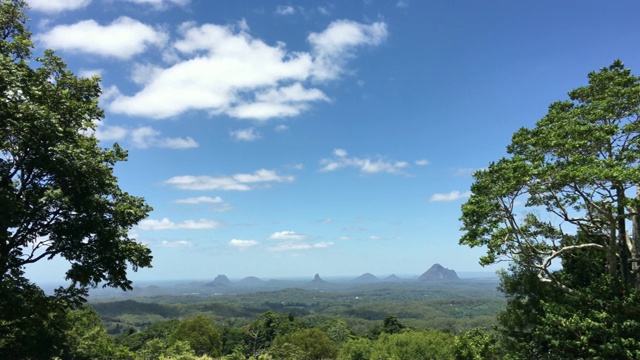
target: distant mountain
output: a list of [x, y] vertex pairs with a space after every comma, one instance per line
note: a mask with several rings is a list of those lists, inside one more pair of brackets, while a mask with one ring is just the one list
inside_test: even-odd
[[390, 275], [383, 280], [386, 282], [396, 282], [401, 281], [403, 280], [394, 274], [393, 274], [391, 275]]
[[238, 285], [247, 286], [260, 286], [265, 285], [265, 281], [258, 278], [254, 276], [250, 276], [243, 279], [238, 282]]
[[353, 282], [364, 283], [369, 283], [378, 282], [379, 280], [378, 278], [370, 273], [366, 273], [354, 279]]
[[324, 280], [320, 278], [319, 274], [316, 274], [313, 280], [308, 283], [307, 282], [307, 286], [312, 287], [320, 287], [327, 286], [329, 283]]
[[450, 269], [445, 268], [439, 264], [434, 264], [431, 268], [421, 275], [418, 279], [420, 281], [432, 281], [453, 280], [457, 280], [459, 279], [455, 271]]
[[213, 281], [206, 284], [205, 285], [205, 286], [216, 287], [227, 287], [231, 285], [231, 281], [224, 275], [218, 275]]

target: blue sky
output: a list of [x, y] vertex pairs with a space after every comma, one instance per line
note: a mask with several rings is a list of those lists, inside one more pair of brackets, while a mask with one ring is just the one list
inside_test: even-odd
[[[458, 246], [460, 206], [468, 196], [473, 172], [504, 156], [512, 133], [522, 126], [532, 127], [553, 101], [566, 99], [566, 92], [586, 83], [586, 74], [621, 58], [630, 69], [640, 69], [637, 21], [640, 5], [637, 1], [403, 1], [91, 0], [31, 0], [30, 19], [37, 50], [55, 48], [75, 73], [82, 76], [101, 75], [104, 94], [100, 101], [107, 114], [95, 133], [105, 147], [117, 142], [129, 151], [129, 161], [115, 167], [123, 189], [146, 198], [155, 210], [131, 232], [154, 251], [153, 267], [131, 275], [134, 280], [211, 279], [221, 273], [233, 278], [256, 276], [264, 278], [357, 275], [421, 274], [436, 262], [460, 272], [496, 270], [477, 265], [482, 250]], [[34, 281], [60, 280], [67, 265], [58, 260], [27, 269]]]

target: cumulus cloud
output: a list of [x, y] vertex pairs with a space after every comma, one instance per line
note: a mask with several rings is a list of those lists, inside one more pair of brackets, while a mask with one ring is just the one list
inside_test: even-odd
[[261, 138], [261, 135], [253, 128], [245, 128], [247, 129], [243, 129], [234, 131], [230, 131], [230, 135], [235, 139], [241, 141], [253, 142]]
[[167, 36], [164, 32], [157, 30], [150, 26], [128, 17], [124, 16], [118, 18], [108, 25], [101, 25], [93, 20], [86, 20], [70, 25], [59, 25], [36, 37], [45, 47], [109, 57], [113, 57], [123, 60], [144, 52], [150, 46], [162, 46], [167, 40]]
[[235, 248], [242, 249], [246, 249], [260, 244], [257, 241], [253, 240], [247, 240], [233, 239], [229, 241], [228, 245]]
[[276, 232], [269, 236], [269, 239], [274, 240], [298, 241], [302, 240], [306, 240], [309, 236], [305, 234], [299, 234], [295, 232], [291, 231], [279, 231], [281, 232]]
[[199, 197], [195, 197], [175, 200], [174, 202], [176, 203], [187, 204], [199, 204], [203, 203], [214, 204], [218, 204], [223, 203], [223, 199], [222, 198], [218, 196], [214, 198], [206, 196], [203, 196]]
[[[309, 109], [313, 103], [331, 101], [320, 89], [307, 85], [314, 80], [335, 80], [342, 74], [347, 60], [355, 55], [355, 51], [358, 47], [379, 45], [386, 37], [386, 27], [385, 23], [363, 24], [344, 20], [331, 23], [325, 31], [309, 35], [308, 41], [312, 49], [307, 52], [290, 52], [282, 42], [271, 45], [249, 35], [247, 22], [236, 25], [226, 25], [206, 24], [199, 26], [193, 23], [185, 23], [180, 27], [181, 37], [171, 45], [177, 59], [169, 67], [145, 65], [146, 68], [135, 69], [132, 76], [139, 82], [144, 78], [142, 89], [133, 95], [119, 94], [108, 106], [110, 110], [118, 113], [155, 118], [173, 117], [190, 110], [199, 110], [214, 114], [224, 114], [236, 118], [262, 120], [295, 116]], [[153, 76], [139, 76], [142, 69]]]
[[91, 78], [94, 76], [102, 76], [103, 69], [83, 69], [78, 72], [78, 76], [81, 77], [87, 78]]
[[207, 219], [191, 220], [187, 220], [175, 223], [167, 218], [160, 219], [162, 220], [144, 219], [137, 225], [137, 229], [149, 231], [178, 230], [192, 230], [215, 229], [225, 227], [224, 223], [219, 221]]
[[41, 12], [50, 13], [57, 13], [68, 10], [75, 10], [83, 8], [87, 6], [91, 3], [91, 0], [29, 0], [28, 2], [30, 9]]
[[275, 170], [260, 169], [251, 174], [237, 174], [229, 176], [216, 177], [208, 176], [178, 176], [167, 179], [164, 183], [179, 189], [188, 190], [207, 190], [246, 191], [251, 190], [262, 185], [267, 185], [273, 182], [292, 182], [296, 178], [286, 175], [279, 175]]
[[448, 193], [440, 193], [434, 194], [430, 197], [429, 201], [434, 202], [453, 201], [465, 198], [467, 198], [471, 196], [471, 192], [466, 192], [462, 193], [459, 191], [455, 190]]
[[313, 49], [314, 59], [314, 65], [312, 75], [314, 79], [322, 81], [335, 79], [343, 73], [343, 68], [345, 61], [353, 57], [355, 49], [362, 46], [377, 46], [387, 39], [388, 33], [386, 24], [382, 22], [378, 22], [371, 24], [363, 24], [348, 20], [339, 20], [331, 23], [327, 29], [320, 33], [313, 33], [309, 35], [308, 40]]
[[323, 159], [319, 162], [322, 166], [320, 170], [324, 172], [335, 171], [347, 167], [351, 167], [359, 169], [362, 173], [366, 173], [370, 174], [379, 173], [404, 174], [404, 169], [408, 167], [408, 162], [404, 161], [391, 161], [381, 157], [371, 158], [348, 157], [347, 152], [343, 149], [334, 149], [334, 158]]
[[415, 163], [418, 166], [425, 166], [430, 164], [429, 160], [425, 159], [418, 159], [420, 160], [416, 160]]

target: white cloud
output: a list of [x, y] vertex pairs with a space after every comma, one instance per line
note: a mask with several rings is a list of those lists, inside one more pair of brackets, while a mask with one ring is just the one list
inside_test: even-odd
[[277, 14], [282, 15], [291, 15], [295, 13], [295, 9], [291, 6], [277, 6], [276, 11]]
[[429, 201], [433, 202], [444, 201], [453, 201], [465, 198], [467, 198], [471, 196], [471, 192], [466, 192], [462, 193], [459, 191], [455, 190], [448, 193], [439, 193], [435, 194], [430, 197]]
[[91, 0], [29, 0], [28, 3], [31, 10], [38, 11], [48, 13], [58, 13], [67, 10], [75, 10], [86, 7], [91, 3]]
[[418, 166], [425, 166], [430, 164], [429, 160], [425, 159], [418, 159], [420, 160], [416, 160], [415, 163]]
[[189, 4], [191, 0], [125, 0], [125, 1], [137, 4], [144, 5], [150, 5], [157, 9], [164, 9], [171, 5], [185, 6]]
[[323, 159], [319, 162], [323, 167], [319, 170], [324, 172], [335, 171], [342, 168], [349, 167], [353, 167], [358, 169], [363, 173], [381, 173], [404, 174], [403, 169], [410, 165], [405, 161], [392, 161], [384, 159], [380, 157], [375, 158], [368, 158], [348, 157], [347, 152], [343, 149], [334, 149], [334, 158], [330, 159]]
[[202, 196], [200, 197], [194, 197], [190, 198], [180, 199], [174, 201], [175, 203], [188, 204], [198, 204], [202, 203], [217, 204], [223, 203], [223, 199], [222, 198], [218, 196], [214, 198], [213, 198], [206, 196]]
[[341, 236], [337, 239], [343, 241], [350, 240], [350, 237], [346, 236]]
[[405, 8], [409, 6], [408, 0], [398, 0], [396, 3], [396, 7], [401, 8]]
[[274, 246], [268, 248], [268, 250], [273, 251], [296, 251], [301, 250], [320, 249], [327, 248], [335, 244], [332, 242], [322, 242], [310, 244], [310, 243], [285, 242], [284, 242], [283, 243], [279, 243]]
[[459, 176], [469, 176], [471, 175], [476, 171], [481, 169], [471, 168], [458, 168], [453, 170], [454, 175]]
[[250, 142], [255, 141], [261, 138], [261, 135], [253, 128], [245, 128], [247, 129], [243, 129], [234, 131], [230, 131], [230, 135], [237, 140]]
[[134, 147], [140, 148], [159, 147], [177, 149], [185, 149], [198, 147], [199, 145], [192, 137], [182, 138], [172, 138], [160, 137], [160, 132], [150, 127], [141, 127], [130, 131], [130, 139]]
[[280, 124], [273, 129], [277, 132], [283, 132], [289, 129], [288, 125]]
[[188, 220], [176, 223], [171, 221], [167, 218], [163, 218], [162, 220], [144, 219], [137, 225], [137, 229], [149, 231], [178, 230], [193, 230], [214, 229], [221, 228], [226, 225], [222, 222], [208, 219]]
[[269, 239], [274, 240], [296, 241], [306, 240], [309, 236], [305, 234], [299, 234], [292, 231], [282, 231], [280, 232], [276, 232], [269, 236]]
[[354, 56], [354, 50], [362, 45], [375, 46], [380, 44], [386, 39], [388, 34], [386, 24], [382, 22], [377, 22], [369, 25], [347, 20], [339, 20], [331, 23], [327, 29], [320, 33], [313, 33], [309, 35], [308, 42], [312, 45], [314, 57], [313, 77], [317, 80], [331, 80], [336, 78], [343, 73], [343, 66], [346, 60]]
[[233, 239], [229, 241], [228, 246], [233, 247], [241, 249], [247, 249], [247, 248], [259, 245], [258, 241], [252, 240], [247, 240]]
[[[155, 118], [173, 117], [190, 110], [202, 110], [214, 115], [223, 114], [237, 118], [263, 120], [295, 116], [309, 109], [312, 103], [331, 101], [321, 90], [303, 85], [311, 80], [329, 80], [338, 78], [347, 60], [352, 57], [356, 48], [365, 45], [372, 46], [380, 44], [386, 37], [386, 26], [383, 22], [368, 25], [347, 21], [338, 21], [330, 24], [324, 32], [311, 34], [308, 39], [312, 49], [309, 53], [288, 51], [282, 42], [270, 45], [249, 35], [246, 23], [224, 26], [213, 24], [197, 26], [193, 23], [185, 23], [180, 28], [181, 38], [173, 43], [176, 60], [171, 66], [162, 68], [147, 64], [140, 69], [134, 69], [133, 78], [139, 82], [141, 78], [145, 79], [143, 88], [135, 94], [129, 96], [121, 94], [108, 106], [110, 110], [118, 113]], [[152, 74], [152, 76], [140, 76], [141, 71]]]
[[95, 134], [96, 138], [102, 141], [116, 141], [124, 139], [128, 135], [128, 130], [122, 127], [118, 126], [110, 126], [102, 124], [96, 128]]
[[83, 69], [78, 72], [78, 76], [80, 77], [87, 78], [91, 78], [94, 76], [102, 76], [103, 69]]
[[104, 26], [93, 20], [86, 20], [70, 25], [59, 25], [47, 32], [37, 36], [36, 39], [43, 42], [44, 46], [61, 50], [72, 51], [122, 59], [128, 59], [145, 51], [149, 45], [162, 46], [167, 40], [166, 34], [136, 20], [124, 16], [114, 20], [111, 24]]
[[381, 238], [382, 237], [375, 235], [373, 235], [368, 238], [371, 240], [380, 240]]
[[334, 221], [330, 218], [324, 218], [326, 219], [322, 219], [317, 222], [321, 223], [330, 223]]
[[191, 247], [193, 244], [191, 242], [183, 240], [173, 241], [165, 241], [167, 240], [163, 241], [159, 244], [162, 247]]
[[230, 176], [215, 177], [207, 176], [179, 176], [173, 177], [165, 181], [165, 184], [173, 186], [176, 188], [186, 190], [228, 190], [245, 191], [253, 189], [263, 183], [280, 182], [293, 182], [296, 177], [284, 175], [279, 175], [276, 171], [264, 169], [260, 169], [252, 174], [238, 174]]

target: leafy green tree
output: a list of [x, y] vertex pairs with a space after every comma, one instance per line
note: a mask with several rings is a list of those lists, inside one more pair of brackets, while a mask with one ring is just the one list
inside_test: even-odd
[[248, 344], [247, 348], [251, 350], [249, 355], [256, 357], [261, 353], [265, 351], [269, 348], [277, 336], [288, 334], [297, 328], [293, 314], [280, 315], [271, 310], [262, 314], [254, 321], [249, 325], [244, 327], [245, 334], [245, 338]]
[[371, 354], [373, 346], [373, 341], [367, 338], [358, 338], [347, 341], [340, 349], [338, 359], [341, 360], [367, 360], [371, 359]]
[[76, 310], [69, 310], [67, 320], [72, 327], [66, 333], [65, 337], [69, 348], [68, 356], [75, 359], [110, 359], [114, 357], [116, 352], [114, 343], [107, 333], [103, 326], [101, 319], [95, 310], [87, 306], [84, 306]]
[[[61, 316], [66, 308], [80, 304], [88, 287], [100, 285], [131, 290], [131, 282], [127, 277], [127, 270], [150, 266], [151, 259], [150, 250], [127, 236], [130, 228], [146, 217], [151, 209], [142, 198], [132, 196], [120, 189], [112, 168], [117, 162], [126, 160], [128, 154], [117, 145], [103, 150], [92, 132], [104, 113], [97, 104], [101, 91], [98, 78], [79, 78], [69, 71], [62, 60], [48, 49], [42, 57], [33, 57], [31, 35], [26, 24], [26, 2], [22, 0], [0, 0], [0, 11], [0, 146], [0, 357], [5, 354], [21, 357], [37, 356], [28, 352], [18, 353], [33, 341], [34, 331], [60, 332], [50, 319]], [[25, 277], [25, 266], [56, 257], [70, 260], [71, 266], [65, 274], [71, 285], [57, 289], [54, 295], [47, 296]], [[60, 350], [51, 345], [49, 355], [53, 356]]]
[[278, 359], [288, 359], [309, 360], [332, 359], [337, 357], [339, 349], [327, 334], [316, 328], [302, 329], [277, 337], [268, 353]]
[[498, 337], [494, 334], [486, 332], [483, 328], [475, 328], [457, 336], [456, 337], [454, 343], [454, 356], [456, 360], [491, 360], [504, 358], [500, 353], [498, 342]]
[[423, 330], [421, 331], [410, 331], [393, 334], [389, 334], [383, 333], [378, 340], [374, 341], [370, 359], [386, 359], [409, 360], [430, 360], [453, 359], [453, 353], [454, 335], [435, 330]]
[[500, 330], [510, 353], [519, 358], [563, 359], [568, 358], [637, 358], [640, 354], [640, 341], [637, 336], [640, 329], [640, 256], [639, 208], [640, 160], [640, 78], [635, 76], [618, 60], [610, 66], [589, 74], [589, 84], [569, 92], [570, 100], [553, 103], [548, 112], [532, 129], [523, 128], [516, 132], [507, 150], [510, 156], [493, 163], [485, 170], [476, 172], [471, 197], [462, 207], [463, 236], [460, 243], [473, 247], [486, 246], [487, 254], [481, 258], [482, 265], [504, 260], [511, 261], [510, 271], [501, 274], [502, 288], [508, 299], [507, 309], [499, 315]]
[[170, 337], [171, 341], [184, 341], [188, 343], [198, 356], [207, 355], [214, 357], [220, 356], [222, 347], [221, 336], [219, 332], [213, 324], [210, 319], [202, 315], [198, 315], [192, 318], [184, 320], [180, 322]]

